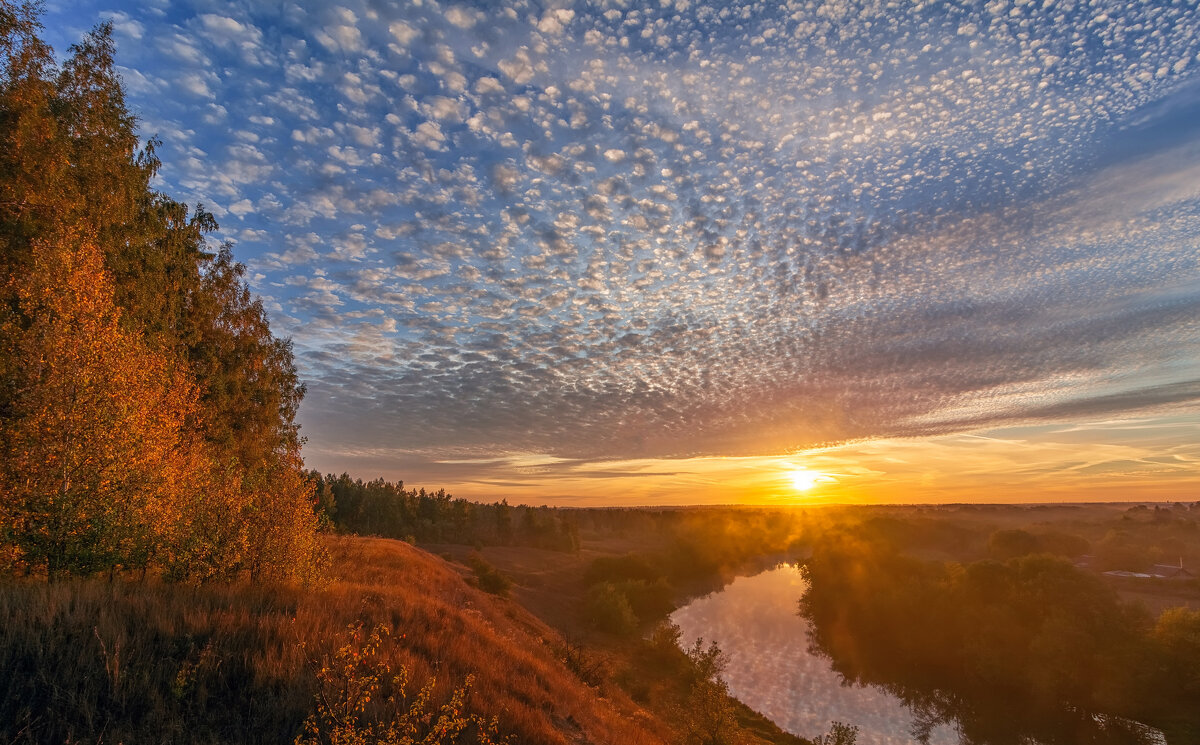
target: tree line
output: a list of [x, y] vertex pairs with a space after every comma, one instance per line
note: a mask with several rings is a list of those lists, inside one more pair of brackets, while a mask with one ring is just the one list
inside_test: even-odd
[[160, 142], [140, 140], [117, 73], [110, 25], [101, 25], [70, 49], [61, 66], [41, 36], [37, 4], [0, 0], [0, 550], [0, 560], [16, 571], [57, 576], [154, 569], [171, 578], [201, 581], [244, 574], [291, 579], [312, 571], [318, 552], [312, 485], [302, 467], [296, 412], [304, 392], [295, 367], [290, 342], [273, 337], [261, 301], [252, 294], [228, 244], [212, 250], [206, 237], [218, 228], [213, 215], [152, 188]]
[[915, 733], [927, 735], [940, 722], [955, 725], [964, 743], [1003, 745], [1034, 741], [1044, 743], [1145, 743], [1150, 735], [1138, 722], [1160, 728], [1171, 742], [1193, 742], [1200, 731], [1200, 713], [1195, 706], [1200, 687], [1200, 612], [1175, 607], [1154, 618], [1140, 607], [1125, 602], [1098, 576], [1076, 569], [1069, 561], [1043, 553], [967, 563], [928, 561], [905, 555], [889, 544], [863, 538], [851, 531], [836, 531], [819, 541], [803, 569], [810, 585], [800, 604], [800, 612], [810, 623], [809, 648], [828, 657], [835, 669], [851, 682], [882, 685], [908, 704], [916, 715]]
[[444, 490], [406, 489], [403, 482], [391, 482], [381, 479], [365, 481], [347, 475], [320, 474], [314, 471], [308, 475], [315, 487], [318, 509], [325, 524], [342, 532], [381, 536], [425, 543], [450, 543], [470, 545], [519, 545], [559, 551], [576, 551], [579, 547], [579, 525], [568, 511], [548, 507], [510, 506], [506, 500], [488, 504], [453, 497]]

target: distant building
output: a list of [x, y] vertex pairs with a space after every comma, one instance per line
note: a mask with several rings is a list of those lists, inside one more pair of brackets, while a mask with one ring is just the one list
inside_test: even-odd
[[1184, 568], [1182, 558], [1180, 558], [1178, 565], [1160, 564], [1153, 565], [1149, 570], [1150, 575], [1157, 578], [1174, 579], [1192, 579], [1195, 575]]
[[1162, 564], [1155, 564], [1144, 572], [1136, 572], [1121, 570], [1103, 571], [1104, 576], [1131, 578], [1185, 580], [1191, 579], [1196, 576], [1184, 567], [1181, 557], [1178, 565]]
[[1146, 573], [1142, 573], [1123, 570], [1110, 570], [1102, 573], [1103, 575], [1113, 577], [1136, 578], [1146, 579], [1153, 578], [1154, 575]]

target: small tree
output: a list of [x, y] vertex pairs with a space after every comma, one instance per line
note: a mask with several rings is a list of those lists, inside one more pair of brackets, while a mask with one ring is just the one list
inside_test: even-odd
[[720, 648], [716, 641], [711, 641], [707, 647], [704, 646], [703, 639], [698, 637], [687, 651], [687, 655], [692, 665], [694, 681], [719, 681], [729, 660]]
[[855, 745], [859, 728], [856, 726], [835, 721], [831, 723], [829, 732], [824, 735], [820, 735], [813, 739], [814, 745]]
[[468, 557], [468, 563], [474, 572], [480, 589], [495, 595], [506, 596], [513, 583], [493, 565], [488, 562], [479, 552], [472, 552]]
[[686, 701], [686, 728], [687, 742], [699, 745], [731, 745], [740, 742], [733, 707], [730, 702], [726, 684], [719, 679], [715, 681], [701, 681], [692, 686]]
[[679, 643], [682, 632], [681, 628], [668, 620], [660, 622], [653, 630], [649, 639], [649, 645], [652, 653], [660, 662], [670, 664], [682, 659], [683, 655]]
[[687, 742], [699, 745], [731, 745], [740, 741], [733, 707], [731, 703], [727, 686], [721, 675], [727, 663], [727, 658], [714, 640], [705, 648], [702, 638], [698, 638], [687, 652], [692, 668], [691, 681], [683, 715]]
[[0, 445], [0, 480], [10, 511], [5, 520], [11, 539], [31, 564], [43, 564], [51, 575], [145, 566], [179, 518], [179, 508], [196, 486], [195, 462], [184, 456], [191, 444], [182, 426], [195, 406], [195, 392], [180, 369], [120, 325], [120, 313], [113, 303], [111, 281], [96, 245], [83, 236], [65, 231], [53, 238], [32, 243], [32, 272], [12, 279], [23, 321], [4, 324], [5, 353], [23, 361], [10, 375], [11, 393]]
[[603, 582], [593, 586], [588, 590], [585, 601], [586, 611], [590, 622], [595, 628], [622, 636], [628, 636], [637, 630], [638, 620], [625, 595], [613, 583]]

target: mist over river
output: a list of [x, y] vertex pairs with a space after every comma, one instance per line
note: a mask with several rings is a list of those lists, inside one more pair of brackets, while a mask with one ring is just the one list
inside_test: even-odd
[[[729, 659], [724, 675], [731, 694], [791, 733], [810, 738], [828, 731], [831, 722], [838, 721], [859, 726], [858, 745], [906, 745], [915, 741], [910, 732], [912, 715], [896, 698], [875, 687], [842, 686], [841, 677], [831, 669], [827, 659], [808, 653], [807, 622], [797, 614], [798, 600], [806, 590], [806, 582], [796, 566], [784, 565], [750, 577], [740, 577], [723, 589], [677, 609], [670, 619], [682, 629], [680, 644], [688, 646], [698, 637], [717, 642]], [[942, 726], [934, 730], [929, 742], [934, 745], [953, 745], [958, 739], [950, 728]]]

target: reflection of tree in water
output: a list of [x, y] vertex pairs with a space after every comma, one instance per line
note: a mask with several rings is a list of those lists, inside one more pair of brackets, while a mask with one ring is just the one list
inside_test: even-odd
[[1200, 714], [1186, 691], [1170, 691], [1184, 681], [1165, 680], [1156, 671], [1153, 629], [1144, 613], [1122, 604], [1108, 586], [1062, 561], [1036, 555], [1006, 562], [981, 562], [963, 567], [918, 561], [891, 551], [843, 539], [821, 547], [804, 569], [811, 586], [800, 603], [801, 613], [810, 623], [810, 651], [828, 658], [834, 670], [851, 683], [880, 686], [901, 700], [913, 712], [913, 738], [926, 743], [935, 727], [946, 723], [957, 731], [963, 745], [1139, 745], [1162, 741], [1160, 734], [1133, 719], [1151, 722], [1169, 732], [1170, 742], [1194, 742]]
[[927, 743], [932, 731], [942, 724], [958, 730], [961, 745], [1030, 745], [1037, 743], [1048, 745], [1149, 745], [1160, 742], [1152, 729], [1131, 720], [1099, 716], [1065, 706], [1056, 710], [1023, 710], [1017, 702], [996, 701], [974, 706], [961, 698], [941, 692], [907, 692], [896, 686], [883, 686], [886, 690], [900, 698], [913, 713], [911, 735], [921, 743]]

